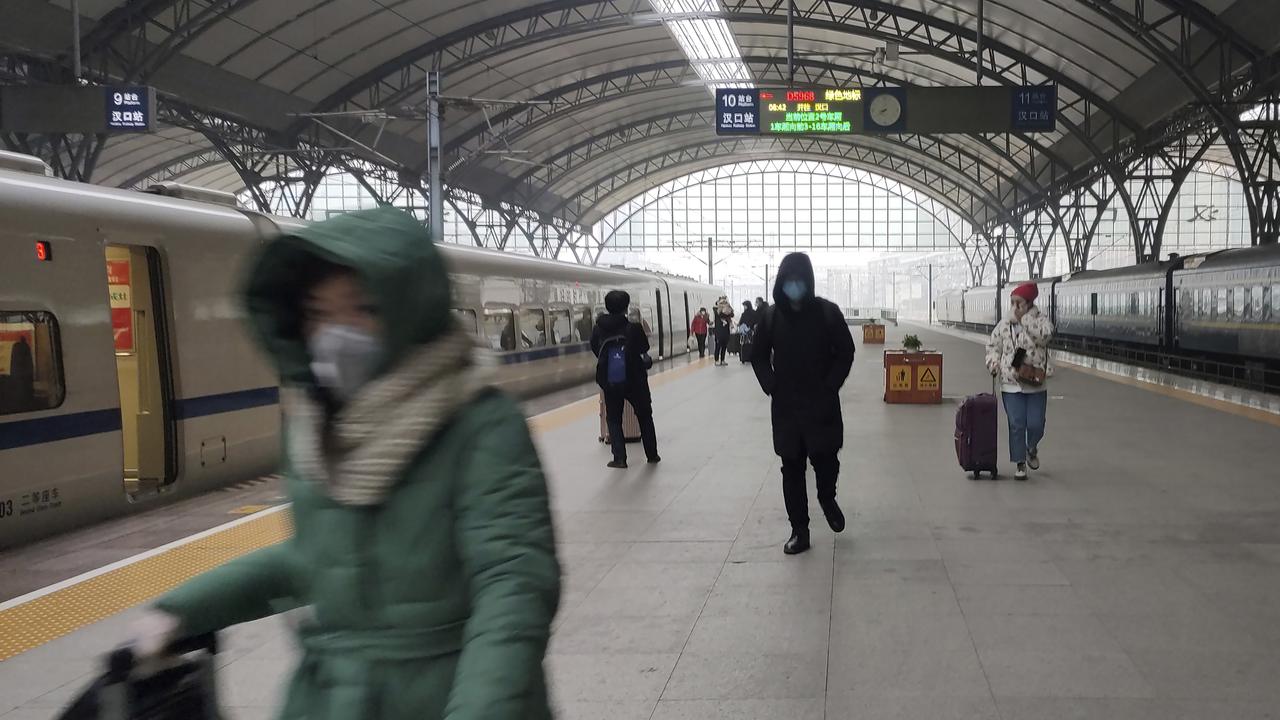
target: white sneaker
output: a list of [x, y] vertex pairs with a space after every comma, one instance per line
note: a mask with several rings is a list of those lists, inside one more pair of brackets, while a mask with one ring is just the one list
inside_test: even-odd
[[1014, 478], [1019, 481], [1025, 481], [1028, 476], [1026, 468], [1026, 463], [1018, 463]]
[[1038, 470], [1040, 467], [1040, 463], [1038, 457], [1038, 450], [1033, 448], [1034, 449], [1029, 450], [1027, 460], [1027, 466], [1032, 470]]

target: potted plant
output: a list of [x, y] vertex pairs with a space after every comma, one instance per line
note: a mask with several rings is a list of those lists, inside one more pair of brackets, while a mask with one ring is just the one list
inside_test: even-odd
[[923, 344], [919, 338], [913, 334], [907, 334], [903, 340], [903, 346], [908, 352], [915, 353], [919, 352], [923, 346]]

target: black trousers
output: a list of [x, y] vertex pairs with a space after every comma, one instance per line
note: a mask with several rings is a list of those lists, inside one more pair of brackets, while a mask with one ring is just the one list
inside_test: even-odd
[[626, 386], [606, 388], [604, 391], [606, 418], [614, 460], [623, 462], [627, 460], [626, 443], [623, 428], [623, 416], [626, 402], [630, 402], [638, 420], [642, 442], [647, 458], [658, 457], [655, 426], [653, 421], [652, 400], [648, 392], [635, 392]]
[[699, 355], [700, 359], [705, 357], [706, 343], [707, 338], [706, 334], [697, 334], [695, 336], [697, 340]]
[[725, 333], [716, 333], [715, 362], [721, 362], [725, 361], [729, 342], [729, 336], [727, 332]]
[[808, 530], [809, 520], [806, 480], [806, 461], [812, 464], [816, 477], [817, 495], [820, 502], [835, 498], [840, 464], [836, 452], [825, 454], [812, 454], [782, 458], [782, 474], [784, 501], [790, 524], [794, 530]]

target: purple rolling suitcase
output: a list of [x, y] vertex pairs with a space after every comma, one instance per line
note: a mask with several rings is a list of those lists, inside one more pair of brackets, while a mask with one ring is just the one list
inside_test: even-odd
[[989, 471], [993, 480], [998, 476], [998, 423], [999, 415], [996, 396], [990, 392], [967, 397], [958, 410], [956, 416], [955, 445], [958, 461], [963, 470], [973, 473], [973, 479], [978, 479], [982, 471]]

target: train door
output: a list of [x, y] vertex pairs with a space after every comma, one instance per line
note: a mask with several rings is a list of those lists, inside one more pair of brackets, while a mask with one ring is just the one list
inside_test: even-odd
[[660, 288], [655, 291], [656, 297], [656, 311], [657, 315], [659, 359], [665, 358], [666, 353], [665, 334], [666, 325], [668, 324], [664, 309], [662, 289]]
[[172, 381], [164, 319], [166, 315], [158, 254], [154, 248], [108, 244], [105, 251], [122, 425], [124, 467], [123, 478], [125, 491], [132, 497], [158, 491], [176, 479], [176, 457], [171, 414], [172, 402]]
[[685, 345], [687, 351], [689, 348], [689, 337], [691, 330], [692, 317], [690, 313], [689, 297], [688, 292], [683, 292], [684, 306], [684, 332], [682, 333], [685, 337]]
[[1090, 303], [1089, 316], [1087, 324], [1087, 334], [1091, 336], [1095, 334], [1097, 323], [1096, 317], [1098, 313], [1098, 292], [1090, 292]]

